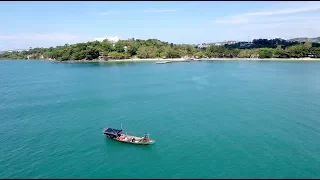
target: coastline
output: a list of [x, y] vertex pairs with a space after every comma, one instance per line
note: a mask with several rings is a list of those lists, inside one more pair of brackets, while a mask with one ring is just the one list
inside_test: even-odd
[[[74, 60], [60, 61], [49, 59], [20, 59], [23, 60], [33, 60], [48, 61], [56, 63], [106, 63], [127, 62], [153, 62], [166, 61], [173, 62], [202, 61], [295, 61], [299, 62], [304, 61], [312, 61], [316, 62], [320, 61], [320, 58], [312, 58], [306, 57], [304, 58], [263, 58], [265, 59], [259, 58], [207, 58], [191, 59], [193, 60], [182, 58], [174, 58], [168, 59], [156, 58], [138, 59], [140, 58], [124, 59], [103, 60]], [[0, 61], [3, 60], [20, 60], [18, 59], [0, 59]]]
[[311, 58], [307, 57], [305, 58], [262, 58], [264, 59], [260, 58], [216, 58], [204, 59], [200, 59], [200, 61], [320, 61], [320, 58]]
[[[165, 59], [159, 58], [141, 59], [135, 58], [133, 59], [129, 59], [109, 60], [74, 60], [62, 61], [48, 60], [48, 61], [60, 63], [106, 63], [125, 62], [156, 62], [160, 61], [179, 62], [185, 62], [189, 59], [179, 58]], [[298, 61], [312, 61], [316, 62], [319, 61], [320, 63], [320, 58], [287, 58], [289, 59], [281, 58], [264, 58], [266, 59], [258, 58], [202, 58], [198, 59], [194, 59], [190, 61]]]

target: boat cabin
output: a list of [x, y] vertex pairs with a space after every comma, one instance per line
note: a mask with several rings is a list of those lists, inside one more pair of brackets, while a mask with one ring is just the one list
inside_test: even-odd
[[121, 136], [122, 132], [122, 130], [115, 129], [111, 128], [105, 128], [104, 130], [104, 134], [110, 137], [111, 138], [116, 138]]
[[145, 140], [149, 140], [150, 138], [149, 139], [149, 134], [147, 133], [146, 132], [143, 138]]

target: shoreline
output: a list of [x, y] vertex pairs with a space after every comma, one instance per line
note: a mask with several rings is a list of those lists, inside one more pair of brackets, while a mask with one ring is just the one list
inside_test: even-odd
[[[48, 61], [56, 63], [106, 63], [127, 62], [159, 62], [163, 61], [176, 62], [182, 62], [203, 61], [295, 61], [299, 62], [304, 61], [313, 61], [315, 62], [320, 61], [320, 58], [311, 58], [307, 57], [305, 58], [287, 58], [289, 59], [281, 58], [263, 58], [265, 59], [259, 58], [204, 58], [196, 59], [190, 60], [192, 59], [177, 58], [165, 59], [159, 58], [155, 58], [141, 59], [137, 58], [129, 59], [121, 59], [115, 60], [117, 59], [109, 60], [74, 60], [60, 61], [49, 59], [20, 59], [23, 60], [33, 60]], [[0, 61], [3, 60], [20, 60], [18, 59], [0, 59]]]
[[320, 58], [287, 58], [289, 59], [281, 58], [263, 58], [265, 59], [257, 58], [208, 58], [194, 59], [192, 60], [180, 58], [164, 59], [159, 58], [141, 59], [136, 58], [134, 59], [129, 59], [109, 60], [72, 60], [64, 61], [48, 60], [48, 61], [60, 63], [105, 63], [124, 62], [157, 62], [164, 61], [175, 62], [179, 62], [206, 61], [316, 61], [314, 62], [320, 61]]

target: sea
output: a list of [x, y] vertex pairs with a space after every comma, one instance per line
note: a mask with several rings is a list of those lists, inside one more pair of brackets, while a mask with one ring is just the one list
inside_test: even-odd
[[[101, 63], [57, 63], [40, 60], [0, 60], [0, 178], [320, 178], [320, 62], [232, 61], [210, 61], [158, 64], [151, 62]], [[111, 140], [105, 137], [102, 132], [105, 126], [122, 129], [126, 133], [142, 137], [146, 132], [156, 143], [149, 146], [127, 144]]]

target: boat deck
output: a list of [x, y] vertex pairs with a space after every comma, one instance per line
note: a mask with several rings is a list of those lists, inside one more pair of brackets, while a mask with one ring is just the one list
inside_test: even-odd
[[[143, 144], [145, 145], [152, 144], [156, 141], [153, 140], [143, 141], [143, 137], [137, 137], [135, 136], [122, 134], [120, 137], [115, 138], [115, 140], [126, 143], [137, 144]], [[134, 137], [134, 141], [132, 141], [133, 139]]]
[[139, 137], [131, 135], [123, 134], [123, 133], [122, 129], [116, 129], [105, 127], [107, 128], [104, 128], [103, 132], [108, 138], [121, 142], [133, 144], [142, 145], [150, 145], [154, 143], [156, 141], [149, 139], [149, 135], [146, 133], [144, 137]]
[[160, 61], [154, 63], [159, 64], [164, 64], [168, 63], [183, 62], [189, 62], [194, 60], [192, 59], [183, 59], [181, 60], [174, 60]]

